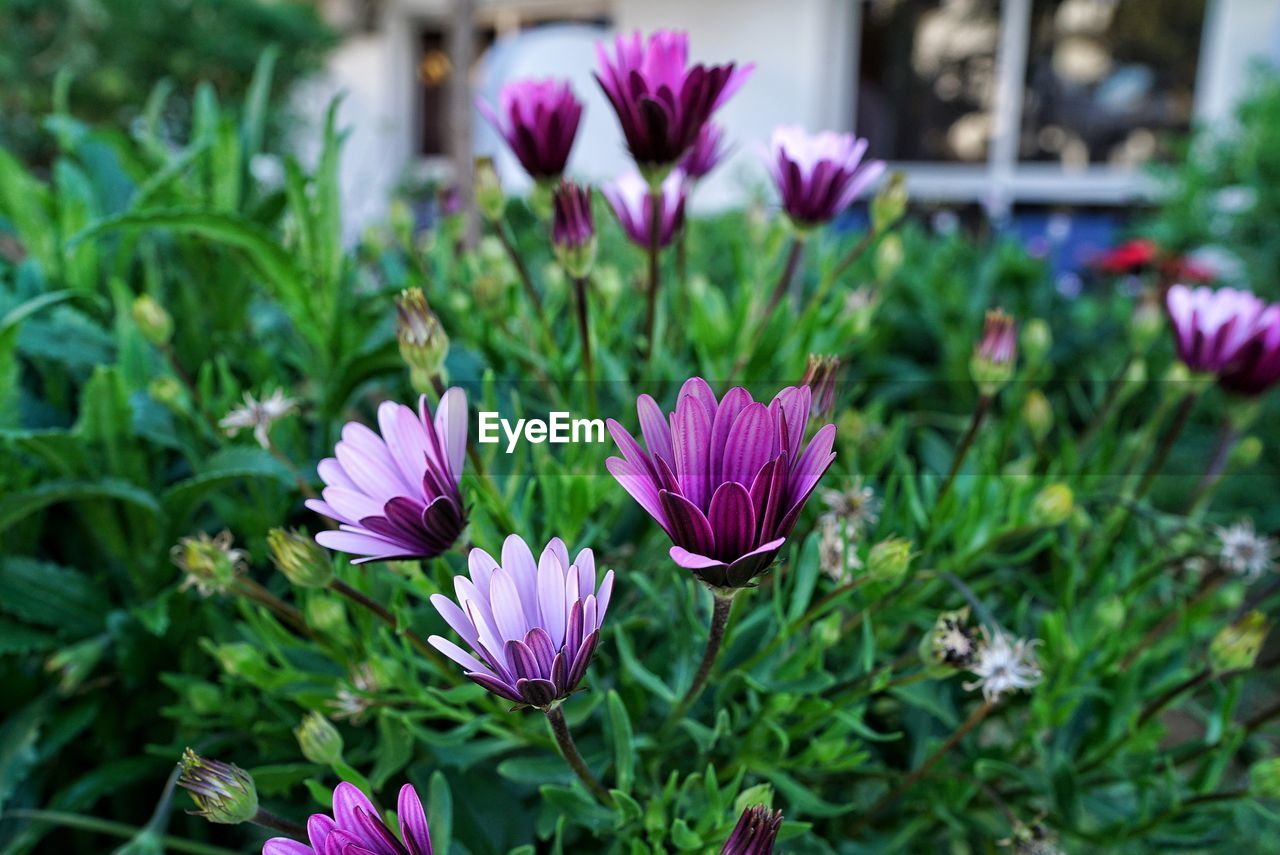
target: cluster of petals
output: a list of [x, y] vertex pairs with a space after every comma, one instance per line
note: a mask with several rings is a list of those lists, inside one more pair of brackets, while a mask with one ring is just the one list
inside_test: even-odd
[[333, 458], [322, 459], [317, 468], [326, 485], [320, 499], [308, 500], [307, 507], [340, 523], [337, 530], [318, 533], [315, 540], [329, 549], [361, 556], [355, 563], [379, 560], [435, 557], [450, 548], [466, 526], [466, 514], [459, 487], [465, 455], [468, 426], [466, 393], [455, 387], [445, 392], [433, 417], [425, 396], [421, 396], [417, 410], [388, 401], [378, 407], [379, 434], [360, 422], [345, 424]]
[[526, 172], [535, 179], [554, 179], [564, 173], [582, 115], [583, 108], [567, 82], [554, 80], [520, 80], [504, 84], [499, 96], [498, 110], [482, 100], [476, 103], [481, 112], [505, 139]]
[[825, 131], [811, 135], [795, 126], [781, 126], [773, 131], [765, 161], [781, 197], [783, 209], [794, 223], [800, 226], [815, 226], [829, 222], [845, 211], [859, 195], [882, 175], [886, 167], [882, 160], [863, 161], [869, 141], [847, 134]]
[[[604, 187], [602, 191], [628, 238], [638, 246], [648, 249], [652, 242], [654, 196], [648, 184], [638, 172], [628, 172]], [[670, 172], [663, 181], [657, 199], [660, 206], [657, 217], [658, 235], [657, 245], [661, 248], [668, 246], [684, 224], [687, 190], [687, 178], [679, 168]]]
[[397, 838], [382, 820], [379, 811], [359, 789], [344, 781], [333, 792], [333, 816], [313, 813], [306, 826], [309, 845], [286, 838], [273, 838], [264, 844], [262, 855], [433, 855], [426, 814], [413, 785], [405, 784], [399, 792], [397, 811], [402, 840]]
[[1246, 395], [1259, 395], [1280, 380], [1280, 304], [1268, 304], [1250, 292], [1231, 288], [1212, 289], [1202, 286], [1194, 289], [1177, 283], [1169, 289], [1166, 302], [1179, 356], [1192, 372], [1216, 375], [1221, 385], [1230, 391]]
[[527, 543], [515, 534], [505, 540], [500, 563], [482, 549], [473, 549], [469, 557], [469, 574], [454, 577], [455, 601], [442, 594], [432, 595], [431, 602], [450, 627], [463, 639], [471, 652], [436, 634], [428, 642], [465, 669], [467, 677], [495, 694], [513, 702], [545, 709], [569, 696], [581, 682], [596, 646], [613, 589], [614, 574], [608, 570], [597, 588], [594, 553], [584, 548], [571, 563], [564, 541], [553, 537], [536, 562]]
[[609, 419], [608, 428], [623, 457], [607, 460], [608, 471], [664, 529], [674, 544], [669, 553], [675, 562], [715, 588], [743, 587], [772, 564], [819, 480], [834, 459], [834, 424], [823, 425], [805, 447], [804, 438], [810, 415], [811, 393], [807, 387], [789, 387], [778, 393], [768, 405], [755, 401], [747, 390], [734, 387], [719, 400], [704, 379], [695, 377], [682, 385], [674, 412], [665, 416], [651, 396], [642, 394], [636, 403], [643, 446], [617, 422]]

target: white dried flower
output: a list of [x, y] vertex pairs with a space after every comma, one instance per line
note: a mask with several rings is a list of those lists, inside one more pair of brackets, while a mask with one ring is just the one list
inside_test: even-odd
[[865, 485], [860, 475], [844, 490], [827, 489], [822, 492], [821, 498], [827, 509], [823, 516], [843, 521], [851, 538], [856, 538], [867, 528], [874, 525], [878, 521], [880, 504], [872, 488]]
[[985, 701], [996, 702], [1004, 694], [1011, 691], [1030, 689], [1039, 683], [1042, 675], [1034, 654], [1034, 648], [1039, 640], [1011, 639], [998, 629], [993, 635], [984, 627], [982, 631], [983, 640], [978, 648], [974, 663], [967, 668], [979, 679], [963, 684], [966, 691], [981, 688]]
[[1273, 538], [1257, 533], [1251, 520], [1244, 519], [1228, 527], [1216, 527], [1216, 533], [1220, 543], [1219, 561], [1225, 568], [1251, 582], [1271, 569], [1275, 555], [1276, 542]]
[[265, 449], [270, 446], [269, 432], [274, 421], [295, 411], [298, 404], [295, 400], [284, 395], [283, 390], [277, 389], [259, 402], [251, 393], [245, 392], [242, 406], [232, 410], [219, 422], [219, 426], [230, 436], [234, 436], [242, 429], [252, 429], [257, 442]]
[[339, 690], [335, 698], [327, 703], [334, 719], [347, 720], [357, 724], [363, 721], [374, 700], [369, 696], [378, 692], [378, 683], [373, 667], [370, 663], [361, 663], [353, 668], [350, 678], [350, 685]]
[[820, 519], [819, 560], [820, 566], [824, 573], [838, 584], [845, 584], [850, 581], [854, 570], [860, 569], [862, 564], [852, 546], [852, 541], [846, 534], [847, 530], [844, 523], [833, 517], [825, 516]]
[[207, 597], [229, 591], [238, 577], [245, 574], [248, 569], [248, 554], [244, 549], [233, 548], [233, 535], [228, 529], [212, 537], [202, 531], [196, 536], [183, 537], [170, 551], [171, 558], [176, 566], [186, 574], [181, 590], [196, 588], [201, 596]]

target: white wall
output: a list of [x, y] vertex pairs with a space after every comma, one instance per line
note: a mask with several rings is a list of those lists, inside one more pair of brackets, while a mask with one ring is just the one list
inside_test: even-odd
[[1195, 109], [1197, 122], [1212, 123], [1228, 118], [1238, 97], [1248, 85], [1252, 66], [1258, 59], [1280, 64], [1280, 0], [1209, 0], [1206, 18], [1206, 27], [1202, 40]]

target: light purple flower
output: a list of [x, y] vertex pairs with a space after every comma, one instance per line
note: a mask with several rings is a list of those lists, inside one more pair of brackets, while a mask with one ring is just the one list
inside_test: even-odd
[[799, 127], [783, 126], [773, 131], [766, 161], [781, 197], [784, 210], [793, 222], [800, 226], [814, 226], [829, 222], [840, 214], [885, 171], [886, 163], [877, 160], [862, 162], [869, 141], [851, 135], [824, 131], [811, 136]]
[[307, 822], [309, 845], [285, 838], [274, 838], [264, 843], [262, 855], [433, 855], [425, 811], [413, 786], [406, 783], [399, 792], [397, 813], [403, 841], [397, 839], [384, 823], [378, 810], [358, 788], [344, 781], [333, 792], [333, 817], [321, 813], [313, 814]]
[[804, 436], [811, 409], [811, 391], [806, 387], [789, 387], [778, 393], [769, 405], [754, 401], [746, 389], [732, 388], [720, 402], [704, 379], [695, 377], [684, 383], [669, 421], [649, 394], [639, 396], [637, 406], [644, 448], [616, 420], [608, 420], [609, 431], [623, 456], [608, 458], [607, 470], [667, 532], [674, 544], [669, 553], [674, 561], [714, 588], [738, 588], [746, 585], [771, 564], [790, 533], [808, 497], [833, 460], [834, 424], [822, 426], [805, 448]]
[[1219, 385], [1229, 392], [1250, 397], [1261, 395], [1280, 381], [1280, 304], [1272, 304], [1263, 311], [1258, 320], [1259, 329], [1247, 345], [1242, 349], [1237, 362], [1219, 377]]
[[717, 166], [727, 153], [724, 143], [724, 132], [722, 126], [709, 121], [702, 128], [691, 147], [680, 162], [679, 167], [691, 181], [698, 181], [704, 178]]
[[1174, 332], [1178, 355], [1192, 372], [1222, 375], [1238, 368], [1246, 347], [1265, 327], [1264, 313], [1267, 305], [1252, 293], [1230, 288], [1212, 289], [1203, 286], [1192, 289], [1180, 283], [1169, 288], [1166, 298], [1166, 305]]
[[574, 95], [568, 82], [552, 80], [521, 80], [507, 83], [501, 88], [498, 112], [484, 100], [477, 100], [477, 107], [493, 126], [506, 140], [524, 169], [535, 179], [555, 179], [563, 173], [574, 142], [582, 113], [582, 105]]
[[340, 523], [339, 530], [317, 533], [316, 541], [329, 549], [362, 556], [353, 563], [387, 559], [435, 557], [450, 548], [466, 526], [466, 514], [459, 488], [467, 442], [468, 418], [466, 394], [456, 386], [444, 394], [434, 417], [423, 395], [417, 411], [390, 401], [382, 403], [377, 411], [381, 436], [362, 424], [351, 422], [344, 426], [333, 457], [320, 461], [317, 471], [326, 484], [321, 500], [308, 500], [307, 507]]
[[[639, 173], [630, 171], [601, 189], [628, 237], [635, 244], [647, 250], [650, 246], [651, 224], [653, 199], [649, 187]], [[681, 170], [675, 169], [665, 178], [661, 186], [661, 209], [659, 213], [659, 247], [663, 248], [669, 245], [676, 233], [683, 227], [687, 189], [685, 177]]]
[[780, 810], [773, 810], [762, 804], [749, 807], [743, 811], [735, 828], [721, 850], [721, 855], [770, 855], [774, 848], [774, 844], [784, 816]]
[[611, 58], [603, 42], [596, 44], [600, 70], [594, 75], [615, 109], [628, 148], [639, 169], [649, 176], [675, 165], [691, 146], [710, 117], [747, 79], [754, 66], [737, 68], [734, 63], [714, 66], [688, 65], [688, 37], [686, 33], [660, 30], [651, 34], [646, 43], [638, 31], [629, 36], [616, 36], [613, 45], [615, 55]]
[[525, 540], [513, 534], [503, 544], [501, 565], [483, 549], [473, 549], [469, 557], [469, 576], [458, 575], [454, 580], [456, 602], [441, 594], [432, 595], [431, 602], [452, 629], [462, 637], [473, 653], [438, 635], [430, 636], [430, 644], [466, 669], [466, 676], [495, 694], [514, 702], [545, 709], [572, 694], [585, 673], [596, 646], [612, 593], [614, 573], [607, 571], [597, 589], [594, 554], [584, 548], [571, 564], [565, 542], [553, 537], [537, 562]]

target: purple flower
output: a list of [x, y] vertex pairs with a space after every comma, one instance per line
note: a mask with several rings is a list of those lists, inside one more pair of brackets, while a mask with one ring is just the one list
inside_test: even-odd
[[764, 805], [755, 805], [744, 809], [735, 828], [721, 850], [721, 855], [769, 855], [773, 852], [775, 840], [781, 825], [783, 816], [780, 810], [772, 810]]
[[1238, 362], [1219, 377], [1219, 385], [1230, 392], [1251, 397], [1260, 395], [1280, 381], [1280, 304], [1272, 304], [1263, 311], [1258, 320], [1259, 329], [1241, 352]]
[[710, 117], [747, 79], [753, 66], [737, 68], [734, 63], [714, 66], [695, 65], [688, 68], [688, 37], [686, 33], [660, 30], [651, 34], [646, 43], [638, 31], [629, 36], [619, 36], [614, 39], [614, 57], [610, 57], [604, 43], [596, 44], [600, 68], [595, 76], [616, 111], [629, 152], [643, 173], [654, 174], [674, 166], [691, 146]]
[[562, 181], [553, 193], [552, 241], [557, 250], [571, 250], [578, 249], [588, 244], [595, 236], [592, 208], [592, 196], [591, 189], [568, 181]]
[[403, 842], [397, 839], [384, 823], [378, 810], [358, 788], [344, 781], [333, 792], [333, 817], [320, 813], [312, 815], [307, 823], [308, 845], [285, 838], [274, 838], [264, 843], [262, 855], [433, 855], [426, 815], [413, 785], [405, 784], [399, 792], [397, 811]]
[[701, 180], [713, 170], [728, 153], [723, 144], [724, 140], [723, 128], [716, 123], [708, 122], [702, 128], [691, 147], [680, 162], [679, 167], [691, 181]]
[[608, 420], [609, 431], [623, 456], [608, 458], [607, 468], [614, 477], [665, 530], [674, 544], [669, 553], [674, 561], [714, 588], [740, 588], [771, 565], [818, 481], [833, 460], [834, 424], [822, 426], [805, 449], [803, 440], [812, 402], [808, 387], [789, 387], [778, 393], [769, 405], [754, 401], [746, 389], [732, 388], [719, 403], [705, 380], [695, 377], [684, 383], [669, 422], [650, 395], [641, 395], [636, 402], [645, 449], [615, 420]]
[[[637, 245], [648, 250], [650, 246], [651, 223], [653, 201], [649, 186], [638, 173], [630, 172], [615, 180], [612, 185], [604, 187], [602, 191], [630, 240]], [[659, 213], [659, 247], [663, 248], [669, 245], [675, 235], [683, 225], [687, 190], [684, 173], [676, 168], [665, 178], [661, 186], [661, 209]]]
[[767, 155], [767, 164], [782, 199], [783, 208], [794, 223], [800, 226], [814, 226], [829, 222], [843, 212], [857, 197], [885, 171], [886, 163], [877, 160], [862, 162], [869, 141], [854, 136], [827, 131], [810, 136], [798, 127], [786, 126], [774, 129]]
[[317, 468], [326, 485], [321, 500], [308, 500], [309, 509], [340, 522], [339, 530], [317, 533], [316, 541], [329, 549], [364, 556], [353, 563], [398, 558], [431, 558], [448, 550], [466, 526], [466, 515], [459, 487], [467, 441], [468, 419], [466, 394], [457, 387], [446, 391], [433, 418], [424, 395], [417, 409], [384, 401], [377, 410], [381, 436], [359, 422], [345, 424], [333, 458], [322, 460]]
[[1213, 290], [1204, 286], [1193, 289], [1176, 283], [1167, 291], [1166, 304], [1174, 332], [1178, 355], [1192, 372], [1223, 375], [1238, 369], [1249, 344], [1264, 330], [1266, 303], [1251, 293], [1228, 288]]
[[594, 554], [585, 548], [571, 564], [564, 541], [553, 537], [537, 562], [525, 541], [513, 533], [503, 544], [501, 565], [483, 549], [472, 549], [469, 558], [470, 578], [460, 575], [453, 579], [457, 603], [442, 594], [432, 595], [431, 602], [448, 624], [462, 637], [475, 656], [443, 637], [432, 635], [428, 642], [466, 669], [466, 676], [493, 693], [514, 702], [544, 709], [572, 694], [585, 673], [597, 643], [612, 592], [614, 575], [608, 571], [597, 589]]
[[501, 88], [499, 112], [482, 100], [477, 101], [477, 107], [507, 142], [525, 170], [535, 179], [554, 179], [563, 173], [574, 141], [582, 113], [582, 104], [576, 99], [568, 82], [552, 80], [521, 80], [507, 83]]

